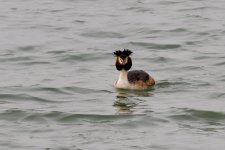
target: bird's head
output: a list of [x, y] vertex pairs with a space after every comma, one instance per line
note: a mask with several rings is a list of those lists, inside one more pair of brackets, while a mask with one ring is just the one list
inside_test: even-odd
[[130, 50], [126, 49], [122, 50], [124, 51], [118, 50], [114, 52], [114, 56], [116, 57], [116, 61], [115, 65], [118, 71], [122, 70], [123, 69], [127, 71], [131, 68], [132, 64], [132, 61], [130, 56], [132, 53]]

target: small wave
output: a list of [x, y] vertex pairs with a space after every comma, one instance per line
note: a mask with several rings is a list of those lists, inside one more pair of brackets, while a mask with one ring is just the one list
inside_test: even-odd
[[176, 28], [168, 31], [170, 32], [174, 32], [175, 33], [181, 32], [185, 32], [189, 31], [185, 28]]
[[34, 65], [48, 65], [53, 63], [46, 61], [34, 61], [30, 62], [21, 62], [17, 64], [29, 66]]
[[184, 3], [184, 1], [160, 1], [157, 3], [164, 5], [169, 5], [180, 4]]
[[221, 99], [219, 98], [224, 99], [225, 97], [225, 93], [219, 92], [221, 93], [218, 92], [214, 92], [216, 93], [212, 93], [210, 96], [211, 99]]
[[[161, 30], [155, 29], [151, 29], [144, 27], [143, 27], [139, 29], [138, 28], [137, 33], [140, 33], [148, 35], [146, 36], [147, 38], [150, 37], [150, 38], [155, 37], [152, 35], [164, 34], [179, 33], [190, 33], [191, 31], [186, 28], [177, 28], [167, 29]], [[152, 36], [149, 36], [150, 35]]]
[[14, 100], [29, 101], [43, 102], [48, 103], [59, 103], [56, 101], [52, 100], [39, 97], [33, 96], [26, 94], [0, 94], [0, 98], [2, 99], [6, 99], [7, 101]]
[[179, 9], [178, 11], [182, 12], [189, 11], [195, 11], [202, 10], [211, 9], [213, 7], [209, 7], [203, 6], [201, 7], [189, 8]]
[[154, 11], [150, 8], [146, 8], [138, 6], [132, 6], [134, 7], [129, 7], [122, 10], [129, 11], [133, 11], [142, 13], [146, 13], [147, 12], [151, 13]]
[[225, 114], [221, 112], [210, 111], [204, 110], [187, 109], [182, 109], [174, 112], [172, 112], [176, 114], [174, 115], [169, 116], [169, 117], [174, 119], [177, 120], [194, 121], [225, 121]]
[[62, 88], [56, 87], [58, 88], [54, 87], [38, 87], [34, 88], [26, 89], [26, 91], [39, 92], [48, 92], [52, 94], [70, 94], [70, 92], [65, 90], [66, 89]]
[[165, 123], [169, 121], [167, 120], [150, 116], [141, 114], [132, 115], [128, 114], [111, 115], [107, 115], [89, 114], [70, 114], [72, 115], [67, 115], [57, 120], [62, 123], [79, 123], [83, 122], [94, 123], [106, 123], [110, 122], [114, 124], [114, 125], [118, 125], [121, 127], [125, 127], [127, 128], [129, 126], [135, 127], [136, 126], [144, 126], [155, 125], [158, 123]]
[[182, 47], [180, 46], [182, 45], [176, 44], [158, 44], [154, 43], [140, 42], [130, 42], [131, 45], [144, 47], [150, 49], [174, 49]]
[[198, 44], [202, 42], [198, 40], [193, 40], [195, 41], [191, 40], [189, 41], [184, 42], [186, 43], [184, 44], [193, 46]]
[[125, 35], [121, 34], [122, 33], [110, 32], [106, 32], [100, 31], [102, 32], [98, 31], [100, 32], [90, 32], [79, 34], [82, 36], [87, 37], [102, 38], [125, 38]]
[[201, 60], [208, 59], [212, 58], [212, 56], [208, 56], [204, 55], [206, 56], [203, 55], [199, 56], [193, 57], [194, 60]]
[[95, 122], [107, 122], [119, 120], [123, 119], [121, 120], [137, 117], [142, 115], [112, 115], [92, 114], [76, 114], [61, 112], [55, 111], [43, 113], [37, 112], [27, 111], [19, 110], [15, 110], [11, 109], [13, 110], [7, 110], [3, 112], [0, 113], [0, 120], [17, 121], [21, 121], [44, 122], [53, 121], [63, 123], [68, 123]]
[[17, 57], [9, 57], [3, 58], [2, 57], [1, 62], [29, 62], [34, 60], [36, 58], [32, 56], [19, 56]]
[[[160, 56], [162, 57], [157, 57], [151, 58], [151, 61], [154, 62], [158, 62], [163, 63], [161, 62], [166, 63], [176, 61], [176, 60], [171, 58], [165, 57], [164, 57]], [[145, 58], [148, 60], [149, 60], [149, 58]]]
[[184, 86], [191, 85], [191, 83], [182, 81], [175, 81], [161, 80], [160, 82], [159, 80], [155, 86], [156, 86], [156, 90], [158, 88], [167, 88], [173, 86], [179, 86], [182, 85], [180, 86], [186, 85]]
[[106, 122], [110, 121], [130, 118], [135, 117], [134, 115], [105, 115], [89, 114], [70, 114], [72, 115], [67, 115], [59, 119], [60, 122], [68, 122], [81, 121], [100, 122], [98, 121], [102, 122]]
[[22, 119], [28, 114], [24, 111], [18, 110], [7, 110], [3, 112], [0, 112], [0, 120], [17, 121]]
[[171, 112], [174, 114], [167, 116], [170, 118], [176, 121], [178, 125], [184, 129], [193, 130], [195, 133], [197, 129], [198, 134], [200, 130], [203, 134], [213, 133], [221, 130], [224, 131], [225, 119], [225, 114], [222, 112], [211, 111], [203, 110], [188, 109], [184, 108], [185, 109], [179, 109], [175, 111]]
[[105, 58], [109, 57], [108, 53], [85, 53], [81, 54], [67, 54], [59, 55], [55, 57], [56, 59], [57, 57], [58, 61], [63, 62], [76, 62], [85, 61], [85, 62], [89, 61], [105, 59]]
[[47, 54], [61, 55], [62, 54], [70, 52], [72, 50], [54, 50], [52, 51], [48, 51]]
[[37, 49], [37, 46], [33, 46], [29, 45], [28, 46], [24, 46], [18, 47], [18, 50], [24, 51], [28, 52], [26, 51], [33, 51]]
[[193, 66], [184, 66], [183, 65], [182, 70], [191, 70], [189, 71], [198, 70], [202, 70], [200, 71], [204, 70], [203, 67]]
[[165, 80], [157, 81], [156, 85], [155, 86], [155, 93], [163, 93], [161, 92], [166, 93], [170, 93], [172, 92], [173, 94], [175, 90], [177, 92], [175, 93], [184, 92], [189, 92], [193, 91], [194, 92], [196, 88], [199, 88], [199, 86], [210, 86], [210, 84], [206, 82], [198, 82], [198, 81], [196, 82], [191, 80], [187, 80], [181, 79], [176, 81], [172, 80], [171, 81], [169, 80]]
[[88, 93], [90, 94], [93, 93], [101, 92], [101, 89], [100, 91], [98, 90], [87, 88], [72, 86], [68, 87], [63, 87], [62, 89], [66, 91], [67, 92], [72, 93], [70, 92], [75, 93], [85, 94]]
[[33, 65], [42, 65], [51, 64], [51, 62], [44, 60], [42, 60], [42, 58], [34, 56], [19, 56], [15, 57], [13, 56], [9, 56], [11, 57], [6, 57], [1, 59], [1, 62], [14, 63], [16, 63], [16, 65], [24, 65], [28, 66]]
[[89, 114], [69, 113], [56, 111], [46, 112], [45, 113], [39, 112], [19, 110], [15, 110], [11, 109], [13, 110], [7, 110], [3, 112], [0, 112], [0, 120], [10, 121], [15, 122], [34, 122], [40, 124], [48, 124], [51, 122], [56, 122], [56, 123], [65, 125], [68, 124], [77, 124], [82, 125], [85, 123], [89, 123], [93, 124], [100, 123], [111, 123], [118, 126], [127, 128], [129, 126], [135, 127], [136, 126], [144, 126], [155, 125], [168, 122], [168, 120], [163, 119], [143, 114], [123, 114], [107, 115], [99, 114]]
[[225, 62], [223, 61], [215, 64], [213, 65], [215, 66], [225, 66]]
[[78, 23], [83, 24], [87, 22], [83, 20], [82, 20], [74, 20], [73, 23]]

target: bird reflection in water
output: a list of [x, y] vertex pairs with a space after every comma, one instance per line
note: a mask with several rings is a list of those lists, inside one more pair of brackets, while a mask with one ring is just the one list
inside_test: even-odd
[[117, 89], [116, 101], [115, 101], [113, 106], [116, 107], [117, 111], [117, 113], [122, 114], [130, 114], [134, 112], [135, 111], [135, 107], [139, 105], [139, 104], [144, 102], [146, 100], [141, 99], [141, 97], [150, 97], [153, 95], [147, 91], [137, 91], [125, 90]]

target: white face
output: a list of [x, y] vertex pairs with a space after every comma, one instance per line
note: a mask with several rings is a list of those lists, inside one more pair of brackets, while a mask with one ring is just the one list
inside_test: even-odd
[[119, 63], [125, 65], [128, 61], [128, 57], [127, 57], [124, 59], [123, 59], [120, 57], [118, 57]]

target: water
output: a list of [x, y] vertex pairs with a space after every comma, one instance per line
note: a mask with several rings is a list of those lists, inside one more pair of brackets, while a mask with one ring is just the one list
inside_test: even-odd
[[[192, 0], [188, 1], [182, 0], [140, 0], [132, 1], [126, 0], [122, 1], [88, 0], [47, 0], [43, 1], [33, 0], [20, 0], [14, 1], [0, 0], [0, 111], [0, 149], [27, 149], [64, 150], [69, 149], [84, 150], [88, 149], [105, 150], [127, 149], [138, 150], [142, 149], [163, 150], [200, 150], [205, 149], [222, 150], [225, 146], [225, 91], [225, 43], [225, 22], [224, 18], [225, 10], [225, 1], [221, 0], [214, 1], [210, 0], [198, 1]], [[114, 66], [115, 59], [112, 54], [113, 50], [127, 48], [133, 50], [133, 69], [142, 69], [150, 73], [158, 81], [153, 89], [144, 92], [120, 90], [116, 90], [112, 85], [119, 75]]]

